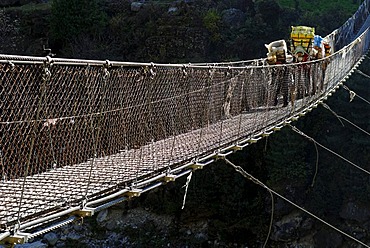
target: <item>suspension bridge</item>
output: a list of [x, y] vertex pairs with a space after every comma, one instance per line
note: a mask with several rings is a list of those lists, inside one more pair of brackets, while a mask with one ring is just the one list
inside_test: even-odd
[[269, 66], [261, 59], [226, 63], [198, 64], [161, 64], [65, 59], [59, 58], [0, 55], [0, 109], [1, 113], [0, 126], [0, 242], [14, 244], [26, 242], [30, 239], [72, 222], [78, 218], [88, 216], [188, 174], [249, 145], [270, 134], [302, 116], [319, 105], [341, 86], [362, 61], [370, 45], [370, 0], [366, 0], [345, 24], [326, 37], [335, 51], [328, 57], [310, 62]]

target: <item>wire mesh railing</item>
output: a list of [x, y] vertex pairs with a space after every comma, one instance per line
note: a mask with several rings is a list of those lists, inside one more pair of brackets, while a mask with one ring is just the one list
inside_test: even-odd
[[[240, 145], [279, 124], [296, 116], [326, 97], [350, 72], [369, 48], [370, 37], [368, 28], [364, 33], [329, 57], [305, 63], [268, 66], [253, 62], [234, 64], [198, 64], [190, 65], [117, 62], [0, 55], [0, 173], [1, 177], [0, 192], [0, 233], [3, 238], [18, 231], [36, 227], [43, 223], [85, 208], [121, 192], [128, 192], [139, 185], [143, 185], [164, 173], [169, 174], [182, 168], [188, 169], [198, 161], [227, 148]], [[339, 37], [337, 31], [331, 38]]]

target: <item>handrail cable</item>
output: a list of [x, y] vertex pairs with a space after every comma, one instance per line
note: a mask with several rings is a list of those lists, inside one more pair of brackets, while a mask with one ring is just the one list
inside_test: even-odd
[[283, 196], [267, 186], [240, 167], [235, 165], [227, 159], [225, 157], [225, 162], [230, 165], [238, 172], [244, 177], [250, 180], [254, 183], [264, 188], [271, 193], [272, 193], [289, 203], [307, 214], [323, 223], [343, 235], [364, 246], [370, 248], [370, 246], [366, 244], [352, 236], [343, 231], [331, 224], [322, 219], [309, 211], [300, 206]]
[[370, 133], [367, 131], [358, 126], [347, 119], [346, 118], [336, 114], [327, 104], [323, 103], [322, 105], [336, 116], [342, 124], [344, 126], [342, 121], [339, 119], [343, 119], [344, 120], [355, 127], [356, 128], [368, 135], [370, 136]]
[[361, 75], [370, 79], [370, 76], [361, 71], [362, 70], [357, 69], [356, 71]]
[[351, 97], [352, 100], [352, 96], [354, 97], [356, 96], [362, 100], [370, 105], [370, 101], [358, 95], [358, 94], [351, 90], [345, 85], [341, 86], [350, 93]]
[[[70, 116], [64, 116], [52, 119], [54, 121], [58, 121], [71, 119], [82, 118], [97, 116], [99, 116], [105, 114], [117, 112], [124, 110], [135, 109], [135, 108], [145, 106], [145, 103], [141, 103], [135, 105], [117, 108], [116, 108], [109, 110], [104, 111], [92, 112], [87, 114], [83, 114]], [[196, 89], [198, 90], [191, 91], [162, 99], [154, 101], [151, 101], [150, 104], [158, 103], [177, 99], [196, 93], [204, 91], [204, 89]], [[31, 123], [36, 122], [46, 122], [50, 120], [51, 119], [32, 119], [31, 120], [27, 120], [5, 121], [0, 121], [0, 124], [6, 124], [4, 125], [13, 124]], [[217, 86], [222, 85], [223, 81], [218, 83], [213, 85], [208, 87], [211, 88]]]
[[292, 130], [304, 137], [315, 143], [326, 150], [340, 158], [353, 166], [369, 175], [370, 175], [370, 172], [357, 165], [349, 160], [345, 158], [339, 154], [326, 147], [315, 140], [311, 137], [301, 131], [296, 127], [289, 124], [287, 125], [292, 128]]

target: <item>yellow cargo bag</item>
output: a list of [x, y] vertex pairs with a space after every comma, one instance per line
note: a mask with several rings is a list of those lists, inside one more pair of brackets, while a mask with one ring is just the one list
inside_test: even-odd
[[292, 26], [291, 37], [293, 39], [313, 39], [315, 35], [315, 29], [314, 27], [300, 26]]
[[315, 29], [314, 27], [300, 26], [292, 26], [291, 37], [291, 50], [294, 51], [296, 47], [301, 46], [304, 48], [306, 48], [307, 52], [309, 51], [312, 46], [312, 42], [314, 38], [315, 34]]
[[293, 47], [301, 46], [307, 48], [311, 47], [312, 45], [312, 40], [310, 39], [292, 39], [292, 43]]

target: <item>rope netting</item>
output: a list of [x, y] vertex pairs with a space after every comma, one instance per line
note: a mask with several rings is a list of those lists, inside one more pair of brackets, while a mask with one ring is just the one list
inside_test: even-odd
[[[331, 91], [351, 70], [369, 48], [370, 41], [369, 28], [362, 34], [329, 57], [307, 63], [266, 66], [260, 64], [261, 60], [236, 63], [181, 65], [57, 59], [0, 55], [0, 109], [1, 113], [0, 128], [0, 232], [21, 229], [27, 222], [74, 207], [82, 206], [91, 201], [129, 187], [165, 171], [170, 171], [190, 162], [253, 136], [295, 115]], [[368, 15], [369, 1], [365, 1], [359, 10]], [[332, 38], [345, 37], [338, 29]]]

